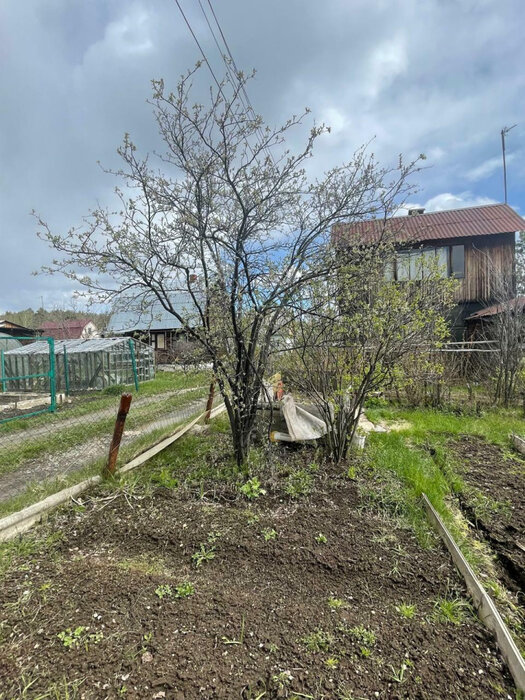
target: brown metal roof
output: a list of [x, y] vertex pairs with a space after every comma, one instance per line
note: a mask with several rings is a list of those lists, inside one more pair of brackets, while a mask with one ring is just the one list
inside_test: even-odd
[[80, 339], [85, 326], [92, 321], [89, 319], [75, 319], [73, 320], [65, 320], [56, 322], [50, 321], [43, 322], [40, 327], [39, 330], [57, 340], [76, 339]]
[[496, 204], [459, 209], [427, 213], [409, 216], [395, 217], [388, 220], [372, 220], [335, 224], [332, 230], [332, 239], [335, 244], [348, 243], [374, 243], [386, 231], [392, 232], [398, 241], [419, 242], [514, 232], [525, 229], [525, 220], [506, 204]]
[[523, 311], [525, 308], [525, 296], [519, 296], [506, 302], [494, 304], [479, 311], [469, 316], [466, 320], [473, 320], [492, 316], [500, 313], [505, 310], [509, 309], [512, 311]]

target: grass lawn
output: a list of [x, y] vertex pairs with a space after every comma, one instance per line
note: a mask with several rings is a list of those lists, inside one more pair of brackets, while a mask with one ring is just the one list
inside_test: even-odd
[[[118, 395], [105, 392], [73, 399], [73, 403], [62, 408], [54, 415], [40, 416], [3, 425], [4, 432], [0, 432], [0, 496], [0, 517], [20, 509], [58, 490], [99, 472], [106, 458], [119, 401]], [[209, 375], [200, 371], [191, 373], [177, 373], [159, 372], [155, 379], [142, 385], [139, 394], [135, 396], [127, 419], [124, 440], [119, 457], [120, 464], [132, 458], [174, 431], [176, 427], [201, 410], [201, 405], [208, 392]]]
[[55, 426], [59, 427], [61, 422], [90, 415], [102, 409], [118, 405], [118, 396], [124, 392], [132, 393], [136, 400], [169, 392], [178, 391], [209, 385], [211, 375], [206, 371], [200, 371], [176, 372], [170, 372], [158, 371], [154, 379], [140, 384], [139, 392], [136, 392], [134, 385], [126, 385], [114, 387], [99, 391], [91, 391], [73, 395], [72, 402], [59, 405], [55, 413], [47, 413], [11, 421], [0, 425], [0, 449], [2, 444], [2, 436], [19, 431], [30, 431], [41, 426], [48, 427]]
[[[2, 547], [0, 604], [5, 613], [0, 628], [0, 700], [15, 698], [243, 698], [247, 700], [282, 698], [354, 700], [361, 698], [515, 698], [514, 687], [491, 639], [473, 613], [462, 582], [450, 558], [418, 513], [412, 472], [422, 469], [420, 485], [426, 485], [425, 465], [418, 462], [404, 473], [394, 468], [392, 450], [396, 447], [420, 455], [413, 435], [376, 435], [366, 455], [355, 455], [340, 469], [325, 463], [315, 449], [260, 445], [252, 450], [246, 472], [240, 475], [234, 465], [226, 421], [218, 418], [205, 433], [190, 434], [127, 477], [93, 491], [88, 497], [55, 513], [44, 527]], [[434, 494], [447, 503], [446, 480]]]

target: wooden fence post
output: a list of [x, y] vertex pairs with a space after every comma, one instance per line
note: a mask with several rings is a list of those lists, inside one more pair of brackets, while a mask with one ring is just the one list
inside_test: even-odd
[[103, 471], [103, 476], [113, 476], [115, 472], [117, 459], [127, 415], [129, 411], [132, 398], [132, 394], [128, 393], [125, 393], [121, 396], [119, 409], [115, 424], [113, 436], [109, 452], [108, 462]]
[[204, 418], [204, 422], [207, 423], [210, 421], [211, 412], [213, 404], [215, 388], [215, 377], [211, 381], [210, 387], [209, 394], [206, 407], [206, 413]]

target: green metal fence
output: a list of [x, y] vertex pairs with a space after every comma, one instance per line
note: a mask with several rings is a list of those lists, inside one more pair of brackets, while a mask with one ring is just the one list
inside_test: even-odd
[[[56, 411], [56, 381], [55, 340], [50, 337], [42, 337], [37, 340], [48, 344], [48, 352], [39, 357], [39, 363], [28, 371], [26, 364], [11, 361], [11, 356], [6, 362], [6, 350], [0, 349], [0, 371], [1, 399], [0, 424], [26, 417]], [[45, 400], [46, 406], [37, 410], [31, 410], [32, 400], [19, 396], [22, 392], [27, 391], [29, 386], [37, 388], [41, 394], [49, 393], [49, 399]], [[12, 340], [31, 342], [35, 342], [35, 337], [15, 336]], [[12, 413], [16, 413], [3, 418], [2, 413]]]

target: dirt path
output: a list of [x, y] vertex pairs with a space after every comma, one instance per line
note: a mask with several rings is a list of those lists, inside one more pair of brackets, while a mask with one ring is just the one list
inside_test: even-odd
[[[112, 432], [109, 431], [65, 451], [59, 453], [45, 454], [36, 459], [26, 461], [15, 471], [0, 476], [0, 502], [8, 500], [21, 493], [31, 484], [40, 483], [52, 478], [59, 478], [87, 466], [98, 459], [107, 456]], [[179, 423], [193, 415], [206, 406], [206, 399], [198, 399], [158, 417], [153, 421], [142, 426], [140, 430], [125, 431], [121, 446], [129, 445], [141, 437], [158, 429]], [[114, 414], [113, 406], [110, 415]], [[146, 399], [141, 405], [146, 405]]]
[[[48, 435], [51, 429], [55, 429], [65, 430], [76, 425], [84, 421], [94, 422], [106, 418], [114, 417], [118, 408], [118, 399], [116, 396], [114, 403], [110, 406], [81, 416], [77, 415], [73, 415], [64, 420], [54, 421], [50, 420], [43, 425], [33, 428], [7, 433], [0, 435], [0, 450], [11, 448], [23, 442], [34, 441], [40, 437]], [[194, 387], [175, 391], [171, 391], [146, 397], [133, 397], [132, 407], [144, 407], [160, 400], [164, 400], [174, 396], [183, 394], [205, 388], [206, 387]]]

